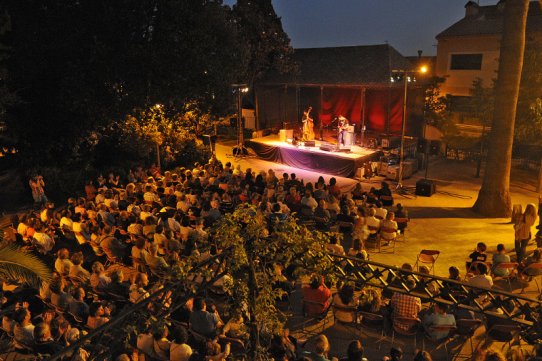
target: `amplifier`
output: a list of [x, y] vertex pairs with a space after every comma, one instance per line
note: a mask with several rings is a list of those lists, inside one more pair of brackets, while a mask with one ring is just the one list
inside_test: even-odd
[[313, 140], [307, 140], [309, 141], [305, 141], [304, 144], [305, 147], [315, 147], [315, 141]]
[[425, 179], [421, 179], [416, 182], [416, 189], [415, 193], [416, 195], [429, 197], [433, 195], [436, 191], [436, 185], [434, 181], [433, 180]]

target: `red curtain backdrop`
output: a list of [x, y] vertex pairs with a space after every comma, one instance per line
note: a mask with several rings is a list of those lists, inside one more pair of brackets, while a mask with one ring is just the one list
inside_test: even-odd
[[361, 120], [361, 89], [350, 88], [352, 89], [344, 88], [326, 88], [323, 90], [322, 111], [321, 109], [320, 119], [323, 125], [329, 125], [335, 116], [342, 115], [348, 119], [351, 124], [360, 124]]
[[365, 96], [366, 110], [366, 121], [365, 123], [368, 130], [379, 132], [387, 132], [386, 123], [388, 116], [388, 109], [389, 111], [389, 133], [400, 133], [402, 126], [402, 118], [403, 92], [399, 89], [368, 89]]

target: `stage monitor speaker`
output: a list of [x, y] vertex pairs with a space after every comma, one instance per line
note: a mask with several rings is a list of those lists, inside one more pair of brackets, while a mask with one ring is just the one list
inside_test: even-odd
[[315, 147], [315, 141], [313, 140], [307, 140], [309, 141], [305, 141], [304, 144], [305, 147]]
[[436, 185], [434, 181], [433, 180], [425, 179], [421, 179], [416, 182], [416, 189], [415, 194], [421, 196], [429, 197], [433, 195], [436, 191]]

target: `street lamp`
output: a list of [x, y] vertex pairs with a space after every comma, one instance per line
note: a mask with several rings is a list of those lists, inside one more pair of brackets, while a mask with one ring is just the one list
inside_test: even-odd
[[242, 119], [242, 99], [244, 95], [249, 91], [248, 84], [231, 84], [234, 93], [237, 93], [237, 146], [233, 148], [233, 155], [238, 156], [248, 155], [248, 152], [244, 145], [244, 127]]
[[[399, 161], [399, 169], [397, 189], [403, 189], [402, 181], [403, 179], [404, 159], [404, 149], [406, 126], [406, 116], [407, 104], [408, 86], [408, 82], [416, 80], [414, 76], [419, 73], [424, 74], [428, 71], [427, 66], [422, 66], [416, 70], [392, 70], [392, 74], [398, 74], [402, 75], [403, 79], [404, 86], [403, 103], [402, 126], [401, 139]], [[393, 82], [393, 76], [392, 79]]]

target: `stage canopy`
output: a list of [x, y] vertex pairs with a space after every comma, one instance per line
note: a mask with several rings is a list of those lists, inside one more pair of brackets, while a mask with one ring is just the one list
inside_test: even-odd
[[[404, 90], [402, 81], [390, 82], [394, 70], [410, 70], [414, 65], [388, 44], [382, 45], [301, 49], [296, 49], [293, 56], [298, 68], [297, 75], [270, 74], [256, 84], [256, 93], [258, 128], [294, 128], [299, 125], [303, 111], [310, 105], [313, 109], [312, 116], [315, 121], [315, 128], [320, 129], [330, 125], [336, 116], [343, 115], [356, 125], [358, 132], [364, 125], [367, 130], [379, 133], [401, 134]], [[423, 94], [417, 83], [411, 83], [408, 90], [407, 119], [407, 134], [417, 136], [421, 133]]]

